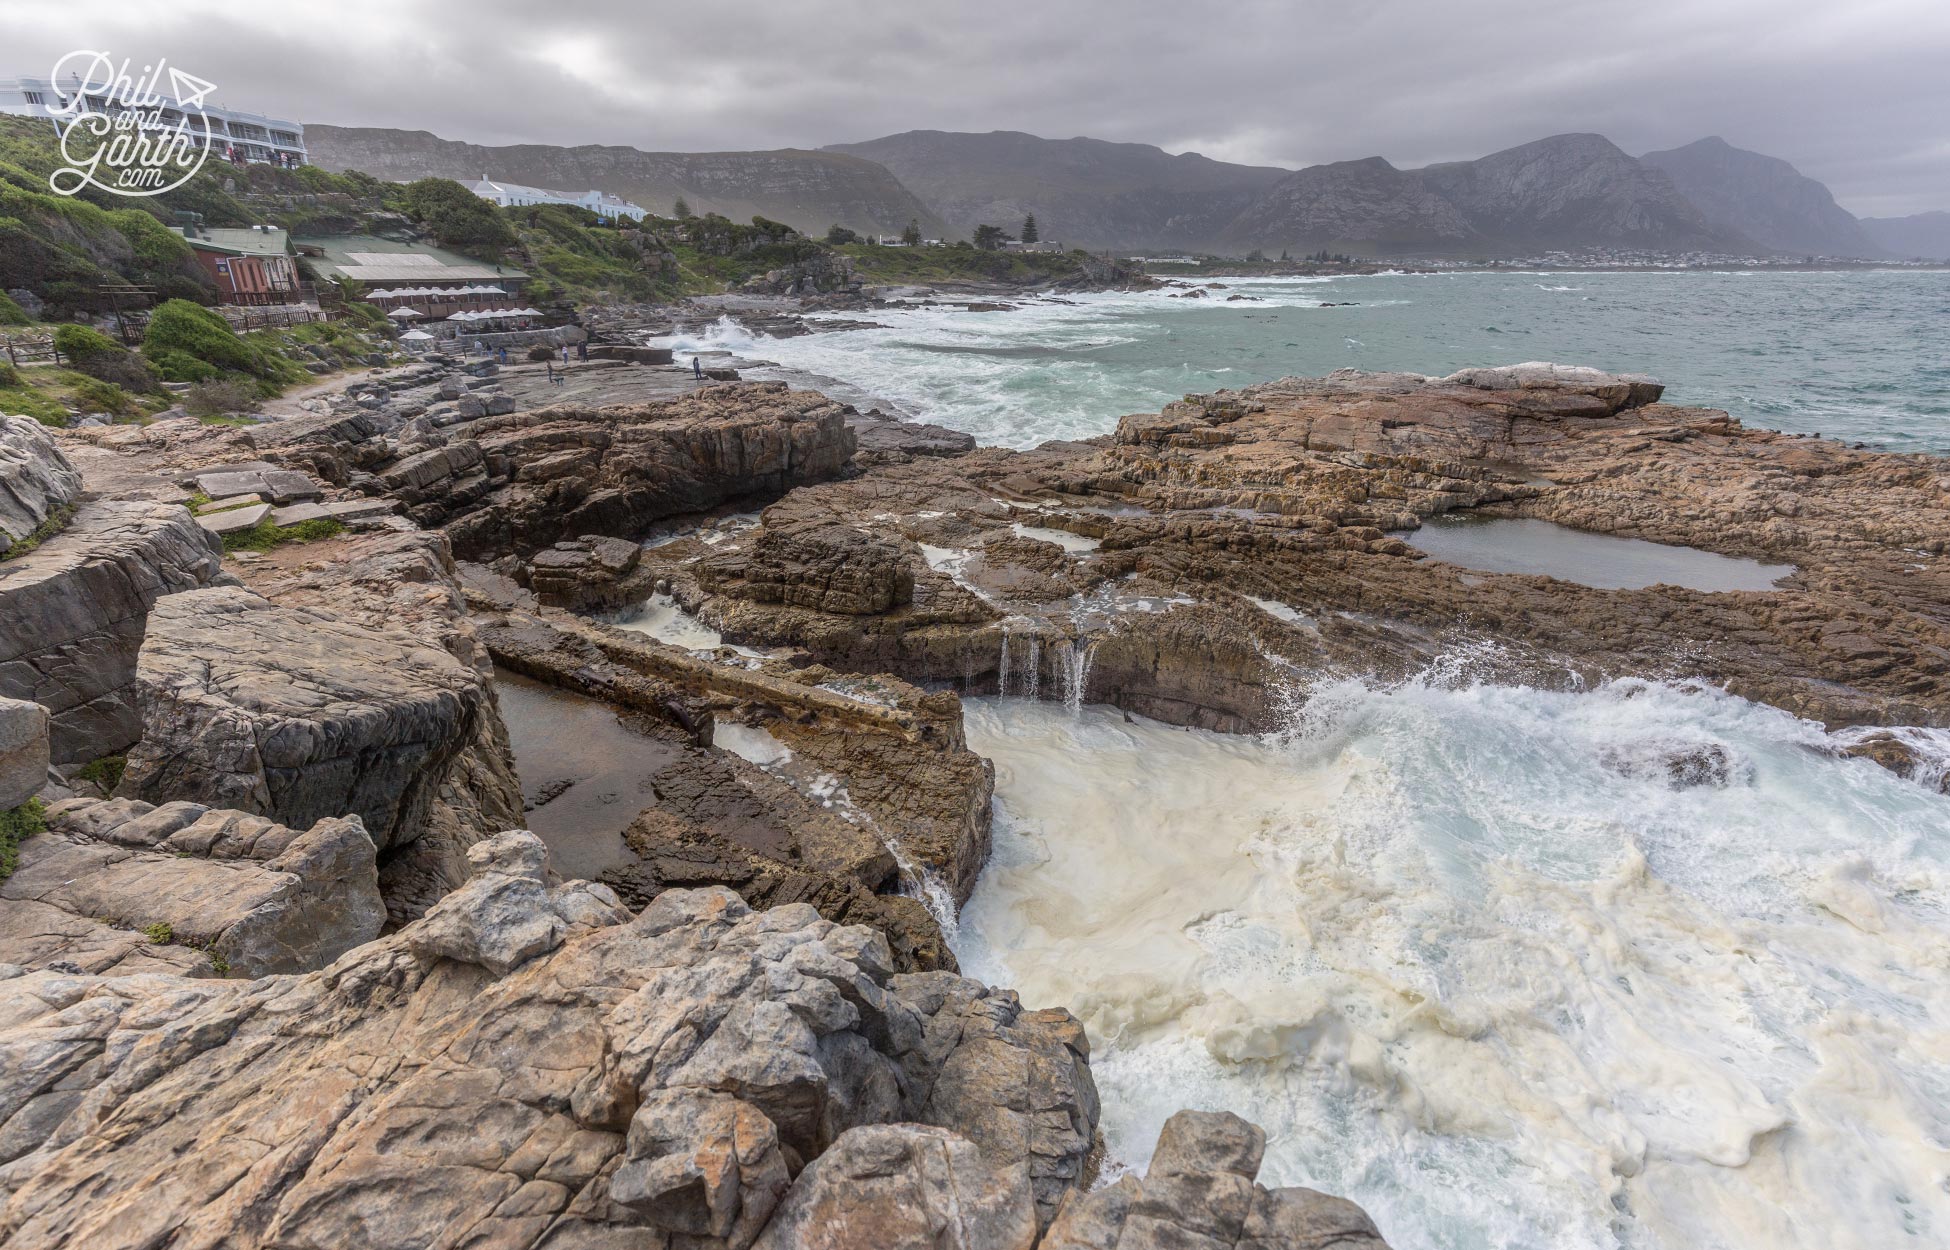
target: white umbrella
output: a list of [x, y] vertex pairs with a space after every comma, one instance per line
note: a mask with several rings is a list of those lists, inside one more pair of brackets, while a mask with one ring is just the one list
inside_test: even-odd
[[420, 317], [425, 314], [409, 307], [400, 307], [389, 311], [387, 316], [403, 320]]
[[445, 320], [454, 321], [470, 321], [477, 319], [477, 314], [470, 311], [463, 310], [449, 315]]
[[434, 339], [433, 335], [416, 329], [407, 331], [399, 336], [402, 341], [428, 341]]
[[375, 290], [368, 293], [365, 299], [372, 301], [380, 300], [394, 297], [396, 292], [389, 290]]

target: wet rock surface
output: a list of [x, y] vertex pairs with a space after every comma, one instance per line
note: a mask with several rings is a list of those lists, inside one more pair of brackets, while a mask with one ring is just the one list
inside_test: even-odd
[[[1950, 715], [1950, 565], [1950, 478], [1936, 458], [1861, 452], [1827, 441], [1745, 429], [1723, 413], [1660, 404], [1657, 383], [1557, 366], [1533, 365], [1432, 377], [1344, 373], [1188, 398], [1155, 414], [1125, 417], [1111, 439], [885, 465], [853, 480], [801, 489], [765, 510], [759, 531], [714, 550], [672, 543], [645, 554], [645, 575], [667, 578], [678, 600], [733, 642], [796, 647], [839, 669], [889, 672], [962, 689], [1108, 702], [1171, 722], [1225, 729], [1270, 729], [1312, 672], [1401, 677], [1462, 646], [1481, 676], [1554, 687], [1625, 675], [1696, 676], [1828, 724], [1943, 724]], [[1715, 592], [1666, 585], [1608, 591], [1537, 575], [1482, 573], [1420, 557], [1411, 531], [1425, 518], [1460, 512], [1519, 517], [1797, 567], [1775, 590]], [[817, 547], [859, 553], [836, 599], [813, 557], [784, 562], [771, 553], [811, 546], [801, 535], [821, 536]]]

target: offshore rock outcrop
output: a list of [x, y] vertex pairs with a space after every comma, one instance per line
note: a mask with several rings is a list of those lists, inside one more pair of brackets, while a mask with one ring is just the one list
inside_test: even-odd
[[[1112, 440], [884, 466], [856, 480], [802, 489], [764, 511], [760, 529], [712, 546], [678, 541], [646, 552], [639, 575], [667, 579], [678, 601], [737, 643], [797, 647], [836, 669], [889, 672], [961, 688], [1107, 702], [1168, 721], [1225, 729], [1272, 729], [1310, 672], [1407, 676], [1462, 643], [1478, 643], [1479, 676], [1553, 687], [1612, 676], [1699, 677], [1827, 724], [1950, 724], [1950, 565], [1950, 480], [1938, 459], [1857, 451], [1831, 441], [1747, 429], [1720, 412], [1663, 405], [1656, 382], [1558, 366], [1528, 365], [1434, 377], [1350, 372], [1198, 396], [1122, 421]], [[1484, 573], [1422, 557], [1411, 532], [1428, 517], [1460, 512], [1551, 520], [1571, 527], [1797, 566], [1775, 590], [1710, 592], [1666, 585], [1607, 591], [1544, 576]], [[838, 598], [828, 568], [845, 571]]]
[[1150, 1247], [1180, 1246], [1219, 1250], [1387, 1250], [1378, 1230], [1358, 1205], [1298, 1186], [1268, 1190], [1254, 1182], [1264, 1155], [1265, 1135], [1258, 1127], [1226, 1112], [1180, 1111], [1165, 1123], [1145, 1178], [1128, 1175], [1098, 1190], [1070, 1194], [1040, 1250], [1137, 1250]]
[[[890, 1196], [955, 1182], [982, 1196], [976, 1227], [1007, 1230], [1007, 1240], [966, 1240], [951, 1205], [922, 1245], [1029, 1245], [1036, 1229], [1083, 1179], [1097, 1112], [1082, 1032], [1065, 1011], [1023, 1012], [1013, 998], [945, 973], [896, 975], [885, 943], [868, 928], [834, 926], [801, 905], [754, 913], [727, 890], [669, 891], [634, 918], [600, 885], [548, 885], [539, 841], [512, 832], [474, 846], [475, 877], [418, 921], [311, 974], [238, 981], [100, 977], [9, 968], [0, 977], [0, 1235], [12, 1244], [97, 1250], [217, 1240], [241, 1247], [418, 1247], [483, 1239], [504, 1246], [720, 1246], [836, 1244], [801, 1237], [806, 1208], [847, 1202], [834, 1178], [908, 1173]], [[849, 1132], [894, 1123], [932, 1125], [955, 1160], [951, 1177]]]

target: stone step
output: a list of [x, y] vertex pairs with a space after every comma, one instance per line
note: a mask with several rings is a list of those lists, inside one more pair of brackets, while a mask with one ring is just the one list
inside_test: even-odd
[[211, 533], [220, 535], [252, 529], [269, 517], [273, 510], [271, 504], [258, 504], [197, 517], [198, 524]]

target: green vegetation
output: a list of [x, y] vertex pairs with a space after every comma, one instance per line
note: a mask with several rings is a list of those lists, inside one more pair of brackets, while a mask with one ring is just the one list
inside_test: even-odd
[[14, 543], [0, 554], [0, 561], [12, 560], [27, 554], [63, 529], [74, 514], [75, 504], [66, 504], [56, 509], [31, 533]]
[[869, 244], [853, 245], [837, 249], [855, 260], [855, 272], [866, 281], [888, 283], [929, 283], [963, 281], [995, 281], [1031, 285], [1077, 277], [1083, 272], [1084, 253], [1027, 253], [979, 250], [966, 242], [942, 247], [885, 247]]
[[44, 805], [37, 797], [20, 806], [0, 813], [0, 881], [10, 877], [18, 864], [18, 848], [25, 839], [46, 830]]
[[166, 922], [155, 922], [145, 927], [141, 932], [154, 944], [160, 945], [172, 943], [174, 936], [172, 926]]
[[122, 755], [111, 755], [98, 758], [85, 765], [74, 773], [74, 778], [94, 783], [106, 793], [112, 793], [121, 783], [126, 767], [126, 757]]
[[18, 370], [9, 365], [0, 374], [0, 412], [28, 416], [46, 425], [58, 428], [66, 425], [69, 415], [65, 406], [56, 398], [34, 383], [33, 376], [45, 374], [47, 370]]
[[494, 258], [517, 243], [513, 232], [495, 206], [452, 179], [429, 177], [407, 184], [403, 192], [403, 202], [407, 212], [429, 231], [437, 243], [472, 255]]
[[0, 326], [18, 326], [31, 325], [33, 321], [19, 304], [3, 291], [0, 291]]
[[307, 378], [306, 370], [280, 350], [283, 341], [274, 333], [260, 332], [240, 337], [222, 316], [187, 301], [171, 299], [152, 311], [142, 350], [165, 380], [190, 383], [209, 382], [228, 374], [255, 377], [260, 394], [267, 398], [279, 394], [283, 387]]
[[309, 542], [335, 537], [345, 531], [344, 523], [332, 518], [318, 518], [282, 528], [275, 526], [268, 519], [252, 529], [234, 532], [223, 536], [223, 545], [226, 553], [241, 551], [265, 552], [283, 544]]

